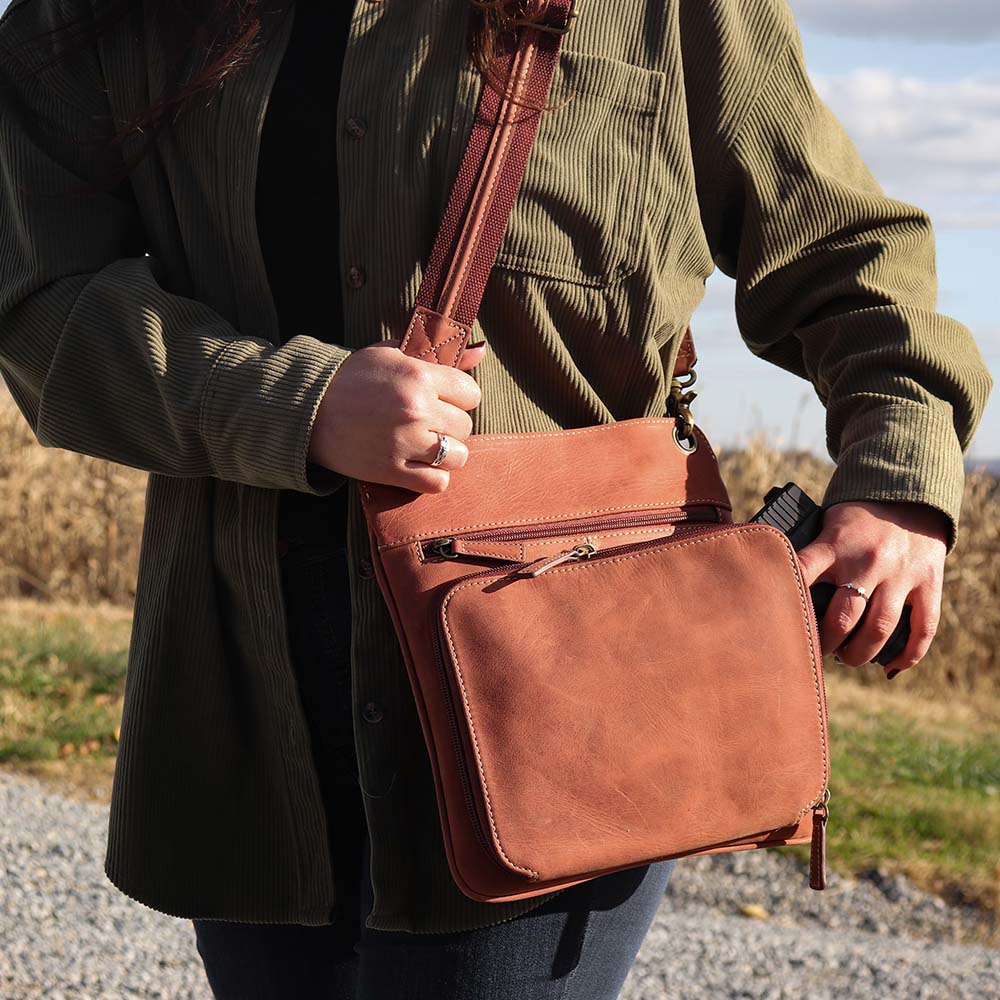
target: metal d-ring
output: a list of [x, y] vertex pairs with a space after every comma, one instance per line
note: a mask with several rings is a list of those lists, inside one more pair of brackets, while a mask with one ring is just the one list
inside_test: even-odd
[[698, 446], [698, 439], [693, 431], [686, 437], [681, 436], [681, 427], [680, 423], [675, 423], [673, 430], [673, 438], [675, 443], [680, 450], [689, 454], [695, 452]]

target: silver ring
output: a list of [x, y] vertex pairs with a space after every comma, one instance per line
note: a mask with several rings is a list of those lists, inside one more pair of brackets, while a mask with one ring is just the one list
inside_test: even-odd
[[863, 586], [857, 585], [851, 582], [836, 585], [839, 587], [844, 587], [853, 590], [861, 596], [867, 601], [869, 597], [867, 590]]
[[439, 466], [443, 461], [449, 452], [450, 444], [449, 437], [437, 431], [439, 439], [439, 446], [437, 454], [435, 458], [430, 464], [432, 466]]

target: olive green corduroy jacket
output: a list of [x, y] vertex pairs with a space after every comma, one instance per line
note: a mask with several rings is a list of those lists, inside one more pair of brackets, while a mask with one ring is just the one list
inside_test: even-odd
[[[501, 905], [473, 902], [458, 892], [447, 871], [426, 752], [393, 629], [366, 556], [367, 539], [353, 480], [306, 465], [307, 444], [318, 403], [349, 351], [401, 334], [468, 134], [481, 83], [466, 49], [469, 0], [356, 1], [335, 123], [361, 116], [368, 128], [343, 131], [338, 154], [342, 231], [329, 253], [330, 281], [341, 281], [345, 305], [323, 330], [279, 330], [255, 233], [254, 178], [261, 122], [292, 21], [275, 19], [260, 58], [191, 110], [117, 192], [86, 197], [65, 192], [114, 164], [115, 154], [83, 141], [127, 119], [164, 85], [163, 55], [138, 10], [99, 44], [29, 81], [0, 65], [0, 371], [39, 442], [150, 471], [105, 868], [114, 885], [142, 902], [173, 915], [316, 924], [329, 921], [335, 902], [320, 791], [288, 650], [275, 539], [279, 489], [325, 494], [348, 488], [356, 742], [372, 843], [373, 927], [426, 932], [490, 925], [541, 904], [547, 897]], [[474, 333], [491, 347], [475, 374], [484, 393], [474, 417], [477, 432], [539, 431], [663, 413], [673, 355], [714, 265], [736, 278], [739, 329], [751, 352], [810, 381], [826, 407], [830, 456], [838, 463], [824, 503], [863, 498], [931, 503], [958, 521], [965, 450], [983, 411], [992, 382], [968, 329], [937, 312], [932, 227], [922, 210], [886, 197], [808, 81], [797, 31], [785, 0], [590, 0], [565, 41], [547, 111]], [[15, 0], [0, 22], [4, 47], [89, 6], [90, 0]], [[367, 722], [359, 709], [372, 701], [382, 708], [381, 722]]]

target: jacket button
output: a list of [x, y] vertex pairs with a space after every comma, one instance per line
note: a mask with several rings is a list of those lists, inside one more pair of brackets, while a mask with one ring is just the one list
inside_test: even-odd
[[383, 713], [379, 705], [373, 702], [368, 702], [364, 707], [362, 714], [365, 721], [374, 724], [381, 722], [383, 718]]
[[359, 561], [358, 568], [358, 572], [360, 577], [367, 580], [374, 578], [375, 574], [374, 568], [372, 563], [368, 558], [363, 558]]
[[364, 118], [359, 116], [352, 116], [347, 119], [345, 123], [345, 129], [349, 137], [356, 140], [363, 138], [367, 130], [367, 124]]
[[359, 265], [353, 265], [348, 269], [347, 276], [349, 285], [357, 290], [365, 284], [366, 278], [364, 270]]

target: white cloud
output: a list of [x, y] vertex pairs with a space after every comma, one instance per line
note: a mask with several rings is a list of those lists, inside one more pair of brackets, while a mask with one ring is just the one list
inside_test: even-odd
[[956, 80], [929, 80], [900, 76], [886, 69], [861, 69], [842, 75], [813, 75], [816, 89], [847, 129], [869, 167], [889, 194], [927, 209], [937, 227], [984, 228], [1000, 225], [1000, 73], [991, 72]]
[[801, 25], [816, 30], [855, 37], [884, 36], [926, 42], [976, 43], [1000, 38], [1000, 4], [995, 0], [866, 0], [791, 0], [792, 9]]

